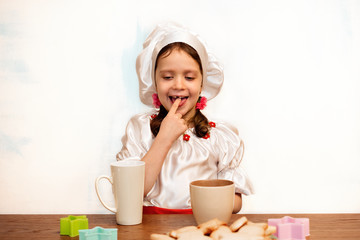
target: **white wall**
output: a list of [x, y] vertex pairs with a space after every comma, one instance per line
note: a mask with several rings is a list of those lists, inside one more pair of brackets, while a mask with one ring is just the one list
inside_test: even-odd
[[[144, 40], [156, 23], [171, 20], [184, 24], [201, 35], [225, 65], [225, 83], [221, 94], [209, 103], [206, 114], [227, 120], [238, 127], [247, 147], [243, 164], [256, 187], [256, 194], [244, 199], [243, 213], [352, 212], [360, 212], [360, 2], [335, 0], [323, 1], [265, 1], [192, 1], [127, 1], [110, 0], [38, 1], [1, 0], [0, 5], [0, 213], [109, 213], [100, 205], [94, 190], [94, 181], [97, 176], [110, 173], [109, 164], [121, 147], [121, 140], [128, 118], [134, 114], [148, 109], [139, 102], [137, 81], [134, 64]], [[111, 202], [111, 188], [103, 182], [103, 192]]]

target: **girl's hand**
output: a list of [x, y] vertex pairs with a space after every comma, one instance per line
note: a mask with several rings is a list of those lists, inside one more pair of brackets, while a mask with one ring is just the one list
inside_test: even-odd
[[166, 139], [172, 143], [188, 129], [186, 122], [182, 117], [182, 114], [176, 112], [181, 101], [180, 99], [176, 99], [176, 100], [171, 107], [166, 117], [162, 121], [158, 135]]

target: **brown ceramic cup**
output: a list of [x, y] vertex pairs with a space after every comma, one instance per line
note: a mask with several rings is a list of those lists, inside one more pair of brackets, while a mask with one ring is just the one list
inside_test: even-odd
[[200, 180], [194, 181], [190, 183], [190, 193], [192, 210], [197, 224], [200, 224], [209, 220], [216, 218], [227, 223], [228, 223], [232, 215], [234, 205], [235, 191], [235, 187], [233, 182], [228, 180], [216, 179], [210, 180]]

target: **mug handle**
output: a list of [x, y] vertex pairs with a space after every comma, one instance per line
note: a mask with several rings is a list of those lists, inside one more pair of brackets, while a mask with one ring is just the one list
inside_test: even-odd
[[107, 176], [103, 175], [101, 176], [100, 176], [96, 179], [95, 183], [95, 187], [97, 195], [100, 201], [105, 208], [114, 213], [116, 213], [116, 209], [108, 206], [102, 199], [99, 192], [98, 185], [99, 181], [104, 178], [107, 179], [113, 186], [113, 182], [111, 178]]

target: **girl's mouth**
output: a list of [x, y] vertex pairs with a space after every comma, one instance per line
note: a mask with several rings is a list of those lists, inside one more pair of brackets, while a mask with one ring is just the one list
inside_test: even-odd
[[170, 101], [173, 103], [177, 100], [175, 99], [179, 99], [177, 98], [181, 99], [181, 101], [179, 105], [179, 107], [180, 107], [185, 104], [186, 100], [190, 97], [186, 96], [187, 97], [174, 96], [169, 96]]

